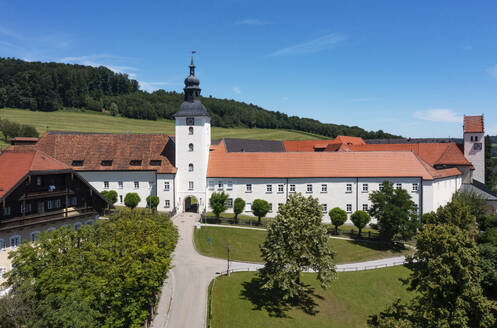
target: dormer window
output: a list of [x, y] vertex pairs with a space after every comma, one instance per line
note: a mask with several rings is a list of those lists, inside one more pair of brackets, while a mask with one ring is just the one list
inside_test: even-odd
[[161, 160], [151, 160], [150, 163], [151, 166], [161, 166]]
[[130, 166], [141, 166], [142, 164], [142, 160], [131, 160], [130, 162]]
[[72, 162], [72, 166], [78, 167], [83, 166], [84, 162], [84, 160], [73, 160]]
[[101, 166], [112, 166], [113, 161], [111, 160], [102, 160], [101, 162]]

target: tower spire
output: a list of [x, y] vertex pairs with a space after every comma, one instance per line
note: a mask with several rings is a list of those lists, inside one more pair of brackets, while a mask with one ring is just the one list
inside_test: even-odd
[[196, 52], [197, 51], [192, 51], [191, 62], [189, 66], [190, 68], [190, 75], [194, 76], [195, 74], [195, 68], [193, 56]]

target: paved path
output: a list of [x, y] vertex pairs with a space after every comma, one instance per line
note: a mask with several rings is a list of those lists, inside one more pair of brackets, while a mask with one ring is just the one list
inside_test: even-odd
[[[192, 213], [182, 213], [175, 216], [173, 220], [179, 231], [179, 240], [174, 253], [172, 263], [174, 267], [168, 273], [168, 279], [164, 285], [158, 307], [158, 312], [151, 327], [156, 328], [205, 328], [206, 324], [207, 298], [208, 285], [220, 272], [228, 270], [226, 260], [203, 256], [196, 252], [193, 243], [193, 230], [199, 219], [199, 215]], [[335, 269], [339, 272], [365, 270], [402, 264], [406, 259], [402, 256], [398, 257], [357, 263], [337, 265]], [[263, 264], [239, 262], [230, 262], [230, 269], [234, 271], [255, 271], [262, 267]]]

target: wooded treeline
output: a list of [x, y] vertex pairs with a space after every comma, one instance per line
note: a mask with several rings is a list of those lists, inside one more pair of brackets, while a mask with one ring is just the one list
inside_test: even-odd
[[[137, 81], [129, 78], [127, 74], [115, 73], [107, 68], [58, 63], [27, 62], [22, 60], [9, 58], [0, 58], [0, 107], [9, 107], [45, 111], [54, 111], [64, 108], [82, 108], [95, 111], [108, 110], [113, 115], [119, 115], [130, 118], [155, 120], [160, 118], [173, 119], [175, 114], [183, 100], [183, 94], [161, 90], [150, 93], [139, 90], [139, 85]], [[365, 138], [391, 138], [396, 136], [381, 131], [368, 131], [356, 126], [325, 124], [316, 120], [287, 115], [277, 111], [269, 111], [255, 105], [226, 99], [218, 99], [210, 96], [201, 98], [212, 118], [212, 125], [220, 127], [249, 127], [297, 130], [332, 137], [339, 135], [359, 136]]]

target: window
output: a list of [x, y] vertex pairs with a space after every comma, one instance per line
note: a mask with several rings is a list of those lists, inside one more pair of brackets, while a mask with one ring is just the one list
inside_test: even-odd
[[45, 205], [43, 201], [39, 201], [38, 204], [38, 213], [44, 213], [45, 211]]
[[40, 231], [33, 231], [32, 233], [31, 231], [30, 237], [30, 241], [33, 242], [37, 241], [39, 239]]
[[194, 128], [193, 127], [189, 127], [189, 135], [193, 135], [194, 133]]
[[233, 208], [233, 200], [232, 198], [228, 198], [227, 201], [227, 207], [229, 208]]
[[346, 204], [346, 211], [349, 213], [353, 212], [352, 211], [352, 204]]
[[269, 212], [271, 213], [273, 209], [273, 204], [271, 203], [269, 203]]
[[252, 184], [246, 184], [246, 192], [252, 192]]
[[32, 212], [31, 211], [32, 207], [31, 203], [26, 203], [24, 206], [24, 203], [21, 203], [20, 206], [20, 212], [23, 214]]
[[170, 189], [170, 183], [169, 181], [165, 181], [164, 184], [164, 191], [169, 191]]
[[217, 189], [219, 190], [223, 190], [223, 186], [224, 187], [222, 182], [220, 182], [222, 181], [218, 182], [218, 188]]
[[141, 166], [142, 164], [142, 160], [131, 160], [130, 163], [131, 166]]
[[61, 208], [61, 199], [56, 199], [55, 202], [55, 208]]
[[76, 206], [77, 204], [77, 198], [76, 196], [72, 196], [69, 201], [71, 206]]
[[153, 188], [154, 182], [152, 181], [150, 181], [148, 182], [149, 188]]
[[413, 192], [417, 192], [418, 190], [418, 184], [417, 183], [413, 183], [412, 186], [412, 190]]
[[352, 184], [346, 184], [346, 191], [347, 193], [351, 193], [352, 191]]
[[475, 136], [474, 139], [474, 141], [478, 141], [478, 136]]
[[10, 247], [18, 247], [21, 243], [21, 236], [17, 235], [15, 235], [10, 237]]
[[94, 223], [92, 219], [90, 219], [86, 221], [86, 224], [89, 225], [93, 225], [93, 223]]
[[384, 186], [383, 183], [379, 185], [379, 190], [382, 191], [384, 190]]
[[322, 184], [321, 187], [321, 191], [322, 193], [326, 193], [327, 191], [327, 184]]
[[54, 231], [57, 229], [54, 227], [49, 227], [48, 229], [47, 227], [47, 232]]
[[401, 183], [397, 183], [396, 186], [397, 189], [402, 189], [402, 184]]
[[109, 181], [104, 181], [104, 189], [109, 189]]
[[6, 246], [5, 242], [1, 237], [0, 239], [0, 250], [4, 249]]
[[189, 181], [188, 188], [188, 190], [193, 190], [194, 188], [194, 182], [193, 181]]
[[312, 184], [307, 184], [306, 189], [307, 193], [312, 193], [313, 189], [313, 188]]
[[482, 143], [475, 143], [474, 145], [474, 149], [477, 150], [481, 150], [482, 148]]
[[227, 184], [227, 190], [232, 190], [233, 188], [233, 182], [232, 181], [228, 181]]
[[363, 204], [362, 207], [363, 212], [364, 211], [368, 211], [368, 204]]
[[252, 204], [250, 203], [246, 203], [246, 205], [245, 210], [246, 208], [245, 212], [252, 212], [251, 208]]
[[75, 223], [74, 224], [74, 230], [78, 230], [82, 227], [82, 223], [81, 222], [77, 222]]
[[121, 195], [119, 195], [119, 199], [121, 204], [123, 203], [123, 196]]
[[328, 211], [327, 210], [327, 204], [323, 204], [321, 205], [322, 209], [322, 211], [325, 215]]
[[37, 178], [36, 176], [36, 184], [37, 186], [41, 186], [42, 184], [42, 177], [38, 176]]
[[165, 200], [164, 208], [165, 207], [166, 208], [170, 208], [170, 200]]
[[290, 188], [289, 188], [291, 193], [294, 193], [296, 190], [296, 185], [294, 184], [290, 184]]
[[189, 125], [194, 125], [195, 119], [193, 117], [189, 117], [187, 118], [186, 119], [186, 124]]
[[209, 180], [209, 190], [214, 190], [215, 186], [215, 181], [211, 180]]
[[278, 187], [278, 193], [283, 193], [284, 191], [284, 185], [283, 184], [279, 184]]
[[368, 191], [368, 184], [363, 184], [362, 187], [362, 192], [363, 192], [367, 193]]
[[118, 187], [119, 189], [123, 189], [123, 181], [118, 181]]
[[101, 162], [101, 166], [112, 166], [113, 161], [111, 160], [102, 160]]
[[54, 208], [55, 207], [54, 200], [48, 200], [47, 203], [47, 209], [49, 209], [49, 210]]
[[139, 189], [139, 181], [134, 181], [134, 189]]
[[272, 186], [273, 185], [269, 184], [267, 185], [266, 186], [266, 192], [268, 193], [272, 193]]
[[188, 166], [188, 170], [189, 172], [193, 172], [194, 170], [194, 166], [191, 162]]
[[8, 205], [7, 207], [4, 207], [3, 211], [3, 215], [6, 216], [10, 216], [11, 214], [11, 209]]
[[72, 166], [74, 166], [78, 167], [83, 166], [84, 162], [83, 160], [73, 160], [72, 162]]
[[161, 166], [162, 161], [160, 160], [150, 160], [150, 165], [153, 166]]
[[194, 147], [193, 143], [190, 143], [188, 147], [189, 152], [193, 152], [194, 151]]

